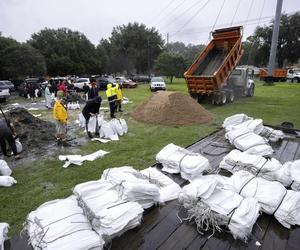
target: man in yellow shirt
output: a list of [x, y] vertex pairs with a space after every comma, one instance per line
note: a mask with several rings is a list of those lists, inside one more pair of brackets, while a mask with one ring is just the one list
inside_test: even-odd
[[53, 116], [56, 121], [56, 136], [58, 145], [63, 144], [61, 145], [68, 146], [68, 144], [66, 140], [67, 138], [67, 125], [68, 115], [65, 101], [64, 99], [60, 99], [58, 98], [55, 102], [53, 110]]
[[107, 96], [109, 104], [110, 110], [110, 114], [111, 118], [115, 118], [114, 111], [115, 113], [115, 108], [117, 97], [116, 92], [116, 88], [111, 85], [113, 84], [107, 84], [106, 96]]
[[117, 97], [116, 106], [116, 110], [120, 111], [118, 112], [123, 112], [122, 110], [122, 106], [121, 106], [123, 98], [122, 92], [121, 88], [119, 84], [116, 84], [116, 93]]

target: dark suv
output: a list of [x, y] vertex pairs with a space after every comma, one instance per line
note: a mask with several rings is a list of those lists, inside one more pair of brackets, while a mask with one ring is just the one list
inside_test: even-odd
[[113, 78], [109, 77], [101, 77], [97, 78], [97, 86], [99, 90], [106, 90], [107, 88], [107, 84], [115, 84], [116, 82], [117, 81]]
[[18, 91], [19, 89], [19, 96], [26, 97], [28, 96], [29, 90], [28, 88], [30, 84], [35, 84], [36, 88], [40, 91], [38, 91], [38, 96], [40, 97], [42, 96], [42, 92], [41, 83], [39, 78], [26, 78], [23, 83], [19, 86]]

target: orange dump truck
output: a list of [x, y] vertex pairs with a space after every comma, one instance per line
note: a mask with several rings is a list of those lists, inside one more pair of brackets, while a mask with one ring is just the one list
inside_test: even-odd
[[[233, 27], [215, 30], [212, 34], [213, 38], [204, 50], [184, 74], [190, 95], [199, 101], [204, 97], [208, 96], [212, 98], [213, 103], [218, 104], [223, 104], [234, 99], [235, 91], [233, 87], [228, 84], [228, 79], [232, 72], [235, 68], [243, 53], [242, 44], [242, 37], [243, 29], [241, 25], [236, 27]], [[245, 84], [241, 84], [246, 88]]]
[[[273, 74], [273, 79], [275, 82], [282, 81], [286, 81], [287, 75], [287, 70], [285, 69], [276, 68], [278, 69], [274, 69]], [[267, 69], [263, 68], [261, 68], [260, 71], [259, 76], [261, 80], [266, 80], [268, 76], [268, 72]]]

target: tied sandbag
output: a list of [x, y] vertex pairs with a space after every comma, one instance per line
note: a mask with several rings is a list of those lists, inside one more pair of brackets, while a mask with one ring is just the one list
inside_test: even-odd
[[125, 167], [113, 168], [105, 169], [101, 177], [102, 180], [108, 181], [116, 185], [117, 190], [121, 199], [127, 201], [133, 201], [137, 202], [145, 209], [151, 207], [155, 203], [159, 202], [159, 186], [163, 185], [156, 181], [149, 178], [133, 168], [128, 166], [123, 166]]
[[0, 176], [0, 188], [1, 186], [4, 187], [10, 187], [14, 185], [15, 184], [17, 184], [17, 182], [13, 177], [9, 176]]
[[151, 182], [156, 183], [159, 188], [159, 197], [158, 201], [161, 203], [164, 203], [171, 200], [177, 199], [178, 195], [181, 191], [181, 187], [170, 178], [165, 175], [154, 167], [149, 167], [139, 172], [142, 174]]
[[257, 155], [251, 155], [241, 151], [237, 150], [233, 150], [224, 157], [220, 164], [220, 168], [226, 169], [232, 173], [242, 170], [247, 171], [258, 177], [261, 177], [267, 180], [272, 181], [277, 181], [281, 183], [284, 187], [290, 187], [294, 190], [299, 191], [300, 189], [300, 160], [288, 162], [283, 165], [277, 160], [274, 158], [267, 159], [261, 156]]
[[244, 198], [232, 191], [222, 189], [222, 184], [223, 180], [222, 177], [215, 175], [209, 175], [205, 176], [202, 176], [182, 188], [182, 192], [179, 196], [179, 201], [186, 210], [187, 212], [187, 220], [194, 220], [197, 226], [198, 231], [207, 231], [211, 229], [213, 232], [222, 230], [220, 226], [227, 226], [235, 239], [240, 239], [246, 241], [251, 234], [252, 228], [258, 217], [260, 207], [257, 201], [253, 198]]
[[268, 141], [275, 142], [281, 139], [285, 138], [285, 134], [280, 130], [276, 130], [269, 127], [263, 125], [263, 120], [261, 119], [254, 119], [244, 114], [238, 114], [226, 118], [223, 123], [223, 128], [225, 128], [226, 132], [233, 130], [240, 130], [249, 129], [250, 131], [267, 139]]
[[122, 136], [124, 132], [123, 129], [122, 125], [121, 124], [118, 119], [113, 119], [109, 122], [110, 124], [110, 125], [114, 132], [120, 136]]
[[285, 188], [281, 183], [274, 181], [269, 181], [259, 177], [256, 177], [250, 173], [246, 171], [240, 171], [233, 174], [226, 182], [224, 188], [235, 192], [239, 194], [244, 197], [252, 197], [256, 199], [261, 206], [262, 211], [268, 214], [274, 215], [277, 220], [286, 228], [291, 228], [291, 225], [300, 225], [300, 193], [295, 191], [287, 190]]
[[128, 127], [126, 122], [125, 119], [121, 118], [119, 120], [123, 130], [123, 132], [125, 135], [128, 131]]
[[0, 159], [0, 175], [5, 176], [10, 176], [12, 172], [12, 171], [8, 165], [6, 161]]
[[98, 249], [99, 250], [103, 249], [104, 242], [101, 236], [94, 231], [92, 229], [81, 208], [77, 204], [76, 196], [71, 196], [65, 199], [49, 201], [38, 207], [36, 210], [29, 213], [26, 220], [25, 229], [29, 237], [29, 242], [35, 250], [46, 249], [55, 249], [66, 250], [70, 249], [75, 250]]
[[80, 205], [83, 209], [93, 228], [95, 230], [99, 233], [109, 237], [110, 239], [116, 236], [119, 236], [128, 230], [137, 226], [140, 225], [143, 212], [143, 208], [136, 202], [131, 202], [122, 200], [118, 191], [116, 190], [117, 186], [105, 180], [101, 180], [97, 181], [90, 181], [76, 185], [73, 191], [77, 198]]
[[17, 153], [21, 153], [23, 151], [23, 147], [18, 137], [16, 140], [15, 138], [15, 143], [17, 151]]
[[112, 129], [114, 128], [112, 128], [110, 123], [106, 121], [103, 121], [100, 129], [100, 137], [102, 138], [109, 139], [115, 141], [119, 140], [118, 134]]
[[80, 105], [78, 101], [76, 102], [68, 102], [67, 107], [68, 110], [73, 110], [80, 109]]
[[194, 153], [175, 145], [171, 143], [164, 147], [156, 156], [156, 160], [163, 165], [162, 170], [169, 173], [180, 173], [182, 178], [188, 180], [192, 180], [202, 175], [203, 172], [210, 169], [210, 165], [208, 159], [203, 156], [199, 153]]
[[9, 224], [7, 223], [0, 223], [0, 250], [2, 250], [2, 249], [4, 250], [4, 241], [7, 239], [8, 239], [8, 234]]
[[272, 155], [273, 151], [272, 147], [268, 144], [266, 139], [256, 134], [246, 127], [244, 127], [240, 129], [233, 129], [229, 131], [225, 134], [225, 138], [238, 149], [247, 153], [252, 154], [266, 156]]

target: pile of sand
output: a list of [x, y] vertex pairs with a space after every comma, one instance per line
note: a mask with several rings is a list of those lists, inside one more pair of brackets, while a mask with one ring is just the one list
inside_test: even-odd
[[14, 123], [16, 131], [19, 137], [24, 149], [25, 150], [29, 149], [29, 151], [42, 151], [43, 146], [48, 146], [50, 142], [55, 142], [55, 124], [50, 122], [45, 121], [35, 117], [31, 114], [24, 108], [16, 108], [9, 111], [5, 114], [7, 118], [11, 120]]
[[192, 98], [184, 94], [178, 92], [166, 91], [160, 91], [153, 94], [149, 99], [149, 100], [143, 103], [139, 106], [136, 109], [132, 114], [133, 118], [139, 121], [155, 124], [170, 125], [202, 124], [211, 122], [213, 118], [212, 114], [205, 109], [198, 103]]

